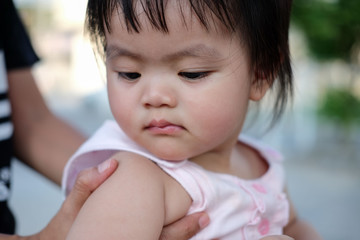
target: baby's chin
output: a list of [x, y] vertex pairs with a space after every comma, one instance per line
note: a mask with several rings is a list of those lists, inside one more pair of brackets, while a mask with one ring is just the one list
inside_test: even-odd
[[180, 162], [188, 159], [189, 157], [189, 156], [182, 153], [177, 153], [173, 151], [151, 151], [152, 154], [158, 158], [166, 161], [173, 162]]
[[180, 162], [188, 159], [187, 157], [175, 156], [177, 155], [171, 154], [172, 155], [166, 154], [153, 154], [160, 159], [171, 162]]
[[173, 162], [180, 162], [188, 159], [192, 157], [198, 153], [192, 150], [185, 144], [181, 141], [177, 141], [172, 138], [161, 138], [160, 140], [156, 139], [152, 141], [147, 139], [145, 141], [142, 139], [139, 139], [143, 141], [136, 141], [137, 139], [134, 140], [143, 148], [156, 157], [162, 160]]

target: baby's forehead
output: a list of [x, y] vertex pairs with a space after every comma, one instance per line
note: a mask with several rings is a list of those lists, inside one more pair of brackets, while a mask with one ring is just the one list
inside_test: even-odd
[[[212, 31], [215, 30], [222, 33], [227, 33], [235, 31], [230, 20], [221, 16], [208, 6], [199, 3], [203, 1], [196, 1], [195, 5], [186, 0], [179, 1], [175, 0], [164, 1], [150, 0], [137, 0], [132, 6], [124, 5], [123, 1], [117, 1], [117, 7], [113, 8], [111, 15], [111, 24], [106, 25], [108, 28], [118, 24], [125, 28], [130, 32], [139, 32], [145, 29], [157, 30], [166, 33], [172, 31], [171, 26], [175, 29], [178, 27], [184, 27], [191, 29], [195, 25], [199, 24], [208, 31]], [[117, 24], [112, 24], [114, 20]]]

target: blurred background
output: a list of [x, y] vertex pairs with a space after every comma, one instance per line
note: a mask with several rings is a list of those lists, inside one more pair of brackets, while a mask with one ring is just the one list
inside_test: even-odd
[[[249, 123], [256, 117], [256, 123], [245, 126], [245, 131], [255, 137], [261, 139], [283, 152], [285, 156], [289, 191], [301, 217], [312, 223], [325, 239], [359, 239], [360, 215], [360, 19], [360, 0], [294, 0], [293, 14], [290, 35], [290, 42], [295, 79], [295, 97], [293, 103], [289, 105], [281, 121], [267, 132], [271, 108], [267, 105], [262, 105], [251, 111]], [[95, 60], [90, 43], [84, 36], [83, 23], [85, 14], [86, 0], [14, 0], [26, 25], [35, 48], [42, 61], [34, 67], [34, 72], [40, 88], [52, 110], [89, 136], [106, 119], [112, 118], [108, 106], [105, 85], [105, 76], [101, 70], [102, 63]], [[59, 187], [48, 181], [19, 162], [14, 159], [13, 191], [10, 203], [18, 220], [17, 234], [31, 234], [43, 228], [58, 209], [63, 199]]]

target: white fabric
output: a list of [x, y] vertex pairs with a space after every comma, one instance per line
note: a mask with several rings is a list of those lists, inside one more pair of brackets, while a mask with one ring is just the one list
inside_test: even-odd
[[257, 150], [269, 163], [269, 169], [262, 177], [252, 180], [246, 180], [226, 174], [221, 174], [208, 171], [186, 159], [180, 162], [171, 162], [160, 159], [154, 156], [127, 137], [114, 121], [107, 121], [75, 154], [66, 165], [62, 185], [63, 191], [67, 194], [73, 186], [77, 175], [81, 170], [96, 165], [112, 156], [116, 151], [127, 151], [136, 153], [154, 161], [157, 165], [180, 183], [192, 198], [193, 202], [188, 214], [205, 210], [210, 215], [211, 224], [191, 239], [212, 239], [216, 238], [225, 239], [258, 239], [265, 235], [281, 234], [283, 226], [288, 222], [288, 202], [284, 193], [284, 174], [282, 166], [281, 156], [274, 150], [244, 136], [238, 139]]

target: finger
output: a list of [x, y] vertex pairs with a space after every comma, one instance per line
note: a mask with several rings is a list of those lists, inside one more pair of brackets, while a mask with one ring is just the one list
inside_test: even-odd
[[77, 213], [90, 195], [97, 188], [114, 172], [118, 165], [118, 161], [113, 159], [109, 159], [98, 166], [87, 169], [80, 172], [78, 176], [74, 186], [64, 203], [66, 208], [73, 213], [77, 214]]
[[118, 163], [116, 160], [107, 160], [98, 166], [84, 170], [80, 173], [72, 190], [65, 200], [61, 207], [59, 211], [45, 228], [37, 234], [33, 235], [33, 238], [28, 239], [45, 239], [60, 240], [65, 239], [72, 224], [81, 208], [87, 199], [93, 191], [97, 188], [114, 172], [117, 167]]
[[282, 235], [284, 236], [280, 236], [279, 240], [294, 240], [294, 238], [288, 236]]
[[284, 235], [275, 235], [271, 236], [268, 236], [260, 239], [263, 240], [294, 240], [294, 239], [288, 236]]
[[172, 224], [165, 227], [162, 232], [160, 238], [160, 240], [187, 240], [192, 237], [209, 224], [210, 220], [207, 214], [203, 212], [199, 212], [201, 213], [197, 213], [186, 216], [183, 218]]

